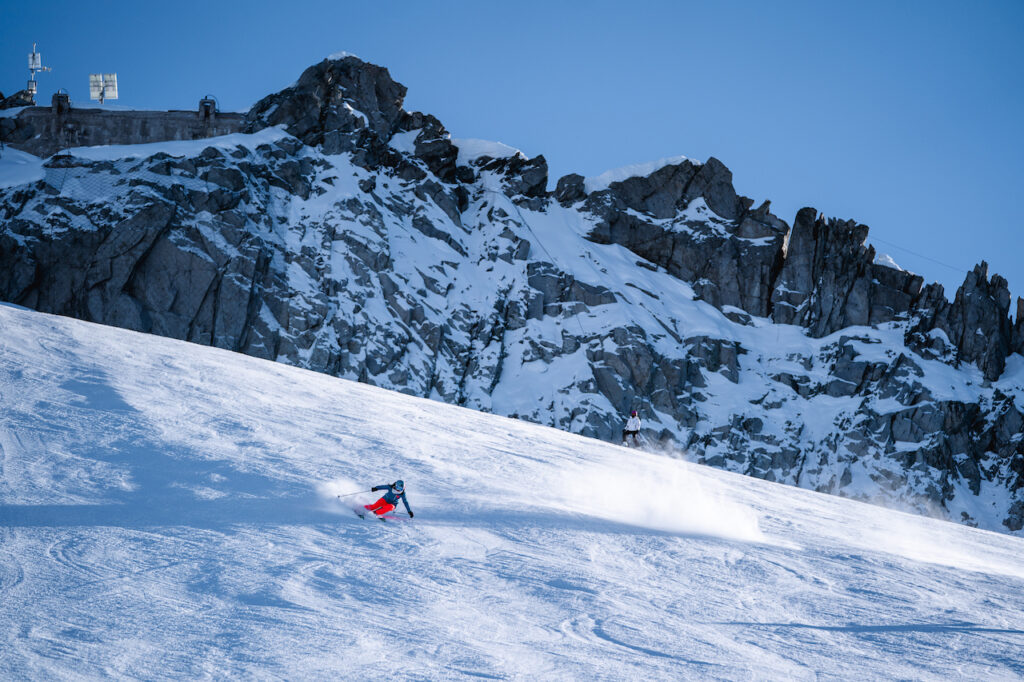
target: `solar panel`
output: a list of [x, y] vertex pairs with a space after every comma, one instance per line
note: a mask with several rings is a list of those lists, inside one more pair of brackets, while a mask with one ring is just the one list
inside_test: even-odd
[[117, 77], [116, 73], [103, 74], [104, 90], [104, 99], [118, 99], [118, 92]]
[[90, 100], [100, 100], [103, 94], [103, 84], [102, 75], [98, 74], [89, 74]]
[[105, 74], [89, 74], [90, 95], [90, 99], [97, 100], [102, 104], [106, 99], [118, 99], [118, 94], [117, 77], [116, 73], [109, 73]]

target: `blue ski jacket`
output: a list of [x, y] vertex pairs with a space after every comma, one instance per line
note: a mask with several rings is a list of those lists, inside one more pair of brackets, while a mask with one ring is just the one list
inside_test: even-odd
[[400, 493], [395, 490], [392, 484], [386, 484], [371, 488], [371, 491], [387, 490], [387, 492], [382, 496], [385, 501], [397, 507], [399, 498], [404, 505], [407, 511], [411, 514], [411, 510], [406, 499], [406, 495], [404, 491]]

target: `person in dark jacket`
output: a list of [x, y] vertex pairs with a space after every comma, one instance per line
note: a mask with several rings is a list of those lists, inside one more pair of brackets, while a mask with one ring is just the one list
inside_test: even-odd
[[372, 504], [364, 505], [364, 508], [373, 512], [376, 516], [381, 516], [395, 509], [400, 499], [404, 505], [411, 519], [414, 515], [410, 508], [406, 498], [404, 486], [404, 481], [398, 480], [393, 483], [373, 487], [370, 491], [377, 491], [386, 490], [387, 492], [380, 498]]

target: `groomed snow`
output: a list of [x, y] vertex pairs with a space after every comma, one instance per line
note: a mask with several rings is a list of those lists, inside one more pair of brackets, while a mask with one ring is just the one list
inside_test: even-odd
[[[184, 678], [399, 679], [1018, 679], [1024, 674], [1023, 539], [918, 517], [619, 447], [531, 424], [444, 405], [236, 354], [0, 305], [0, 679]], [[403, 477], [416, 519], [383, 523], [359, 520], [334, 495], [358, 491]], [[345, 500], [367, 502], [374, 496], [360, 492]]]

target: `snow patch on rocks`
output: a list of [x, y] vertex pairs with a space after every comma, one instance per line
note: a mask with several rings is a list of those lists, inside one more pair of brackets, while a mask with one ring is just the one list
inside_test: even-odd
[[678, 156], [668, 157], [653, 161], [629, 165], [606, 171], [599, 175], [585, 178], [585, 187], [588, 194], [608, 189], [611, 184], [625, 180], [632, 177], [645, 177], [667, 166], [677, 165], [689, 160], [686, 156]]

